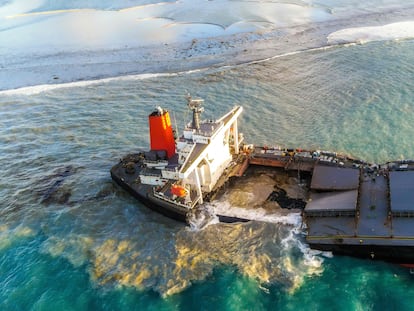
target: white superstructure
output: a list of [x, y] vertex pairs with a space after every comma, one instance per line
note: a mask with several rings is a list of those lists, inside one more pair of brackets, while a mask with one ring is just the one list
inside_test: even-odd
[[[180, 159], [185, 158], [179, 172], [179, 177], [182, 183], [189, 186], [197, 191], [199, 203], [202, 203], [203, 192], [210, 192], [214, 187], [232, 160], [234, 154], [239, 153], [239, 146], [241, 138], [238, 133], [237, 120], [243, 109], [239, 106], [237, 106], [217, 121], [211, 120], [196, 124], [198, 117], [193, 117], [193, 122], [187, 125], [182, 136], [177, 143], [177, 151]], [[192, 110], [195, 115], [203, 101], [200, 100], [193, 100], [189, 99], [189, 105]]]
[[185, 128], [182, 135], [176, 141], [176, 155], [166, 164], [165, 160], [159, 160], [158, 163], [149, 161], [145, 162], [148, 169], [144, 169], [140, 175], [141, 182], [145, 184], [154, 185], [154, 195], [158, 198], [164, 198], [169, 201], [178, 199], [176, 187], [181, 189], [183, 194], [182, 199], [176, 201], [182, 203], [191, 208], [198, 204], [203, 203], [203, 196], [213, 190], [220, 178], [233, 160], [233, 155], [239, 153], [239, 146], [243, 138], [238, 132], [237, 120], [243, 110], [241, 106], [236, 106], [230, 111], [219, 119], [214, 121], [210, 120], [200, 121], [200, 116], [204, 109], [202, 105], [204, 100], [188, 98], [188, 105], [193, 113], [193, 120]]

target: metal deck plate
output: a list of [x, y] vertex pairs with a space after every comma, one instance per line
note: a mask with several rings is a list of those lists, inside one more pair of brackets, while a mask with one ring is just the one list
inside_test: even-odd
[[305, 208], [305, 214], [309, 216], [309, 215], [332, 216], [338, 216], [342, 215], [347, 216], [351, 216], [355, 214], [357, 202], [358, 190], [350, 190], [348, 191], [316, 193], [311, 193], [310, 199], [307, 204]]
[[311, 185], [311, 189], [318, 190], [349, 190], [358, 188], [360, 171], [355, 168], [346, 168], [334, 166], [330, 166], [318, 164], [314, 167], [313, 174]]
[[405, 212], [414, 213], [414, 171], [391, 171], [389, 175], [390, 179], [390, 188], [391, 208], [392, 213], [403, 213]]

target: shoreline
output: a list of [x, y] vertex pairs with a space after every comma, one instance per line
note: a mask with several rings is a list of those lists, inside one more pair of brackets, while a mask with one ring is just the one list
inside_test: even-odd
[[[200, 70], [260, 62], [320, 48], [334, 47], [352, 43], [366, 43], [349, 41], [333, 44], [328, 42], [328, 36], [336, 31], [360, 27], [378, 27], [393, 23], [413, 20], [414, 12], [414, 7], [403, 12], [398, 10], [385, 12], [363, 14], [349, 18], [342, 17], [325, 21], [256, 32], [247, 32], [218, 37], [202, 38], [195, 38], [189, 41], [166, 44], [149, 45], [141, 47], [108, 48], [66, 51], [21, 53], [17, 55], [8, 55], [1, 65], [0, 80], [0, 93], [12, 92], [22, 88], [44, 85], [58, 85], [81, 81], [98, 81], [103, 79], [145, 74], [177, 74], [195, 70]], [[380, 14], [382, 20], [377, 20]]]

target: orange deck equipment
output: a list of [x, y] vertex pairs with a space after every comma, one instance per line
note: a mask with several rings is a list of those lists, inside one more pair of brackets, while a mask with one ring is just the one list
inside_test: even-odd
[[171, 187], [171, 193], [179, 197], [185, 197], [188, 193], [187, 189], [179, 185], [177, 185], [173, 184]]
[[151, 150], [165, 150], [167, 153], [167, 157], [170, 158], [175, 154], [175, 140], [170, 118], [168, 111], [164, 110], [160, 107], [157, 107], [157, 109], [149, 115], [150, 141]]

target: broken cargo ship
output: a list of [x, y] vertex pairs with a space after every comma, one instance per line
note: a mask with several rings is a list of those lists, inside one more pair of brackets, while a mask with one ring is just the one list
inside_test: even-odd
[[[193, 113], [193, 119], [185, 128], [182, 136], [175, 138], [168, 111], [159, 107], [149, 115], [151, 151], [127, 155], [111, 169], [111, 176], [118, 184], [149, 207], [165, 215], [178, 220], [186, 221], [188, 216], [200, 209], [204, 201], [211, 199], [229, 179], [241, 178], [248, 166], [265, 166], [274, 168], [276, 174], [289, 172], [297, 174], [301, 183], [305, 181], [307, 193], [303, 203], [302, 217], [307, 229], [306, 239], [311, 248], [357, 257], [384, 260], [409, 266], [414, 262], [414, 204], [414, 161], [395, 161], [380, 165], [368, 163], [332, 152], [285, 149], [277, 147], [255, 147], [243, 143], [243, 135], [238, 132], [237, 120], [242, 111], [242, 107], [237, 106], [218, 120], [200, 121], [200, 115], [203, 111], [202, 100], [188, 98], [188, 107]], [[225, 222], [244, 221], [250, 220], [236, 215], [226, 214], [221, 208], [218, 219]]]

